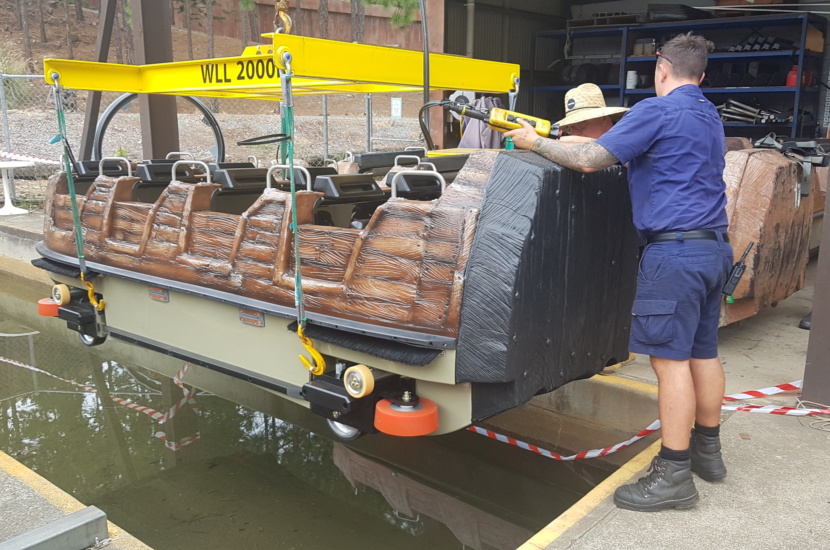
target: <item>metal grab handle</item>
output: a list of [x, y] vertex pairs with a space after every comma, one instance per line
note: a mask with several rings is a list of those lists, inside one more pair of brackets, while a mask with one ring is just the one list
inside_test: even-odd
[[[273, 171], [277, 169], [290, 169], [289, 165], [275, 164], [268, 168], [266, 179], [266, 189], [271, 189], [271, 176]], [[305, 167], [299, 166], [295, 166], [294, 169], [299, 170], [305, 175], [306, 183], [306, 191], [312, 191], [312, 183], [311, 176], [309, 172]]]
[[441, 185], [441, 192], [444, 193], [446, 186], [445, 178], [437, 171], [415, 170], [401, 170], [403, 171], [396, 172], [391, 183], [391, 200], [397, 200], [397, 183], [398, 179], [405, 175], [420, 176], [433, 176], [438, 179]]
[[421, 157], [413, 155], [399, 155], [395, 157], [393, 168], [404, 165], [399, 164], [399, 160], [414, 160], [416, 165], [419, 165], [421, 162]]
[[166, 155], [165, 159], [170, 159], [172, 155], [177, 155], [181, 158], [184, 155], [189, 156], [190, 158], [195, 160], [195, 155], [189, 152], [170, 152]]
[[99, 175], [103, 175], [103, 165], [105, 161], [110, 160], [114, 160], [124, 162], [127, 168], [127, 175], [131, 177], [132, 175], [131, 165], [127, 158], [121, 157], [103, 157], [99, 162]]
[[205, 162], [193, 160], [180, 160], [173, 163], [171, 171], [171, 181], [176, 181], [176, 170], [177, 166], [181, 164], [194, 165], [199, 165], [204, 168], [204, 170], [206, 177], [206, 183], [211, 184], [211, 177], [208, 166]]
[[259, 168], [259, 162], [257, 157], [252, 155], [249, 155], [247, 158], [248, 161], [253, 163], [255, 167]]
[[329, 158], [325, 158], [327, 159], [324, 159], [324, 163], [328, 166], [332, 167], [336, 169], [337, 169], [337, 161], [333, 159]]
[[426, 166], [431, 167], [432, 170], [431, 171], [437, 172], [437, 168], [436, 167], [433, 163], [429, 162], [420, 162], [418, 166]]

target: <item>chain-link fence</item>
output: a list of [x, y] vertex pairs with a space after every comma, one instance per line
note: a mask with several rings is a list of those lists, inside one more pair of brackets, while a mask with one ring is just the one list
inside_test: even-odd
[[[401, 150], [408, 146], [423, 145], [423, 140], [417, 119], [421, 98], [420, 93], [399, 94], [348, 94], [328, 96], [295, 96], [295, 159], [309, 165], [322, 165], [326, 159], [344, 159], [348, 154], [368, 151]], [[62, 144], [53, 139], [58, 133], [53, 92], [40, 75], [11, 75], [0, 73], [0, 127], [0, 151], [54, 161], [61, 160]], [[278, 102], [221, 98], [196, 98], [214, 118], [224, 141], [226, 161], [256, 160], [260, 166], [268, 166], [278, 155], [277, 144], [239, 145], [241, 141], [280, 132], [281, 122]], [[123, 99], [97, 138], [101, 156], [123, 156], [135, 161], [143, 159], [138, 101]], [[208, 119], [191, 100], [179, 96], [177, 103], [180, 150], [191, 153], [199, 160], [216, 161], [217, 139]], [[43, 196], [46, 180], [58, 167], [36, 161], [34, 166], [14, 169], [11, 198], [35, 205]], [[78, 159], [88, 96], [86, 91], [62, 90], [68, 141]], [[123, 93], [101, 93], [101, 111], [102, 115]]]

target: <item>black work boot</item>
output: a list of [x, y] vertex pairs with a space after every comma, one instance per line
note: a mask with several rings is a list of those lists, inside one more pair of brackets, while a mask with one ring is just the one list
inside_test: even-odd
[[691, 459], [691, 470], [699, 476], [703, 480], [711, 482], [721, 481], [726, 477], [727, 471], [721, 455], [721, 446], [719, 437], [705, 435], [692, 430], [690, 445]]
[[690, 508], [699, 500], [699, 494], [695, 487], [692, 476], [690, 460], [680, 461], [669, 461], [656, 456], [652, 462], [647, 475], [641, 478], [635, 483], [618, 487], [614, 495], [614, 501], [617, 506], [624, 509], [649, 512], [672, 508]]

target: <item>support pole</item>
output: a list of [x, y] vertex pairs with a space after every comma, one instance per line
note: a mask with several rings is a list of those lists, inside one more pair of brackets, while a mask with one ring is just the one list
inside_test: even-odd
[[323, 95], [322, 98], [323, 122], [323, 157], [324, 163], [329, 157], [329, 143], [328, 120], [328, 106], [327, 95]]
[[372, 152], [372, 135], [373, 129], [372, 106], [372, 94], [367, 93], [365, 96], [366, 124], [367, 124], [366, 149], [367, 152]]
[[[96, 41], [95, 62], [107, 62], [118, 0], [101, 0], [99, 14], [98, 34]], [[100, 110], [101, 92], [97, 91], [90, 91], [87, 98], [84, 122], [78, 156], [78, 160], [88, 160], [92, 158], [94, 136]]]
[[[140, 65], [173, 62], [171, 24], [173, 20], [169, 2], [154, 0], [131, 0], [135, 32], [136, 64]], [[140, 94], [139, 99], [143, 152], [143, 158], [165, 158], [168, 152], [180, 151], [176, 103], [176, 97], [168, 96]]]
[[803, 400], [830, 406], [830, 218], [828, 218], [826, 208], [823, 223], [822, 237], [814, 285], [813, 307], [802, 395]]

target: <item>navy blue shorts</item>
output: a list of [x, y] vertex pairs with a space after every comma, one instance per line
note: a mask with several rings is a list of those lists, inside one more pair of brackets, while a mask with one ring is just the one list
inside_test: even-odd
[[632, 322], [629, 348], [632, 352], [674, 360], [707, 359], [718, 357], [718, 331], [723, 287], [733, 264], [733, 253], [730, 245], [720, 240], [686, 240], [657, 242], [646, 246], [641, 257], [636, 298], [632, 308]]

